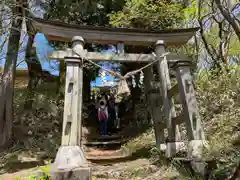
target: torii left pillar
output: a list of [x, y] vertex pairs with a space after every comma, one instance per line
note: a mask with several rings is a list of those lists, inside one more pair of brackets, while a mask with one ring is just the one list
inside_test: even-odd
[[83, 75], [83, 70], [82, 57], [84, 57], [84, 39], [78, 36], [74, 36], [72, 40], [72, 46], [73, 52], [78, 54], [71, 53], [70, 57], [65, 57], [66, 67], [67, 65], [66, 72], [65, 97], [64, 106], [64, 113], [62, 135], [62, 139], [61, 146], [58, 151], [54, 162], [52, 171], [52, 175], [51, 179], [58, 180], [75, 180], [79, 179], [84, 180], [91, 180], [91, 168], [87, 167], [87, 165], [83, 150], [81, 141], [82, 137], [81, 129], [82, 127], [82, 97]]

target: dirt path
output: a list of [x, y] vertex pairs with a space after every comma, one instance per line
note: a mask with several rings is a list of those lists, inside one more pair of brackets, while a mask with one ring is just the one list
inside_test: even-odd
[[36, 167], [34, 168], [32, 168], [23, 170], [13, 173], [8, 173], [1, 175], [0, 176], [0, 180], [29, 180], [30, 177], [32, 176], [32, 177], [36, 175], [40, 172], [40, 168]]
[[[165, 167], [160, 167], [160, 168], [156, 166], [151, 164], [148, 159], [137, 159], [137, 160], [112, 164], [103, 165], [93, 164], [89, 164], [92, 168], [93, 172], [93, 180], [127, 180], [125, 179], [132, 180], [142, 179], [145, 180], [152, 180], [171, 179], [171, 177], [175, 177], [179, 175], [175, 173], [171, 170]], [[24, 179], [29, 180], [29, 177], [36, 175], [41, 170], [37, 167], [20, 171], [15, 173], [9, 174], [5, 174], [0, 176], [0, 180], [15, 180], [13, 179], [20, 180], [16, 178], [21, 178], [21, 180], [26, 180]]]

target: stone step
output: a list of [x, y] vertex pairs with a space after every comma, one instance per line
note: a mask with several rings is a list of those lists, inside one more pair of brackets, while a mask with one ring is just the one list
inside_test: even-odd
[[88, 156], [87, 154], [86, 158], [87, 160], [93, 162], [91, 163], [103, 164], [114, 163], [119, 162], [126, 161], [131, 159], [131, 156], [125, 155], [108, 156], [90, 156], [90, 155]]
[[96, 157], [101, 156], [115, 156], [122, 155], [122, 154], [121, 150], [117, 149], [118, 150], [110, 150], [95, 148], [90, 148], [87, 150], [88, 151], [84, 153], [88, 156], [94, 157], [92, 156]]
[[94, 139], [96, 141], [105, 141], [118, 140], [122, 138], [122, 136], [115, 134], [114, 135], [100, 136]]
[[123, 160], [127, 157], [120, 149], [116, 150], [110, 150], [95, 148], [90, 148], [89, 147], [88, 152], [85, 153], [85, 156], [87, 160], [93, 163], [102, 164], [110, 163]]
[[88, 142], [84, 143], [85, 146], [90, 147], [96, 147], [109, 148], [113, 148], [120, 147], [123, 142], [124, 141], [90, 141], [92, 142]]

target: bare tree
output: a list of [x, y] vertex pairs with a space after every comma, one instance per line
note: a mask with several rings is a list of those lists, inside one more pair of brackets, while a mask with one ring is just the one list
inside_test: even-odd
[[20, 31], [22, 23], [22, 9], [17, 5], [20, 3], [19, 0], [15, 0], [15, 4], [12, 4], [11, 9], [12, 13], [11, 20], [11, 25], [9, 37], [9, 41], [7, 49], [7, 53], [6, 60], [4, 68], [4, 71], [2, 75], [2, 80], [0, 90], [0, 147], [2, 148], [7, 146], [11, 141], [12, 133], [13, 111], [13, 101], [14, 85], [16, 66], [18, 54], [21, 33]]
[[[199, 0], [198, 5], [198, 20], [200, 27], [200, 36], [202, 40], [203, 45], [206, 51], [211, 58], [212, 62], [212, 68], [216, 68], [221, 69], [221, 65], [219, 64], [223, 63], [228, 66], [228, 53], [230, 41], [230, 39], [232, 36], [232, 32], [231, 27], [225, 18], [221, 18], [218, 13], [216, 5], [215, 6], [214, 1], [206, 3], [207, 2], [203, 0]], [[217, 42], [219, 41], [219, 43], [214, 43], [209, 41], [207, 36], [206, 29], [209, 28], [207, 24], [207, 23], [211, 23], [210, 28], [214, 28], [213, 27], [217, 28], [218, 32], [215, 37]], [[203, 15], [202, 13], [202, 9], [207, 7], [209, 12]]]
[[29, 76], [29, 82], [28, 86], [30, 90], [29, 92], [32, 96], [31, 90], [37, 85], [39, 78], [38, 73], [42, 73], [41, 65], [38, 59], [36, 54], [36, 50], [33, 46], [34, 37], [36, 33], [31, 25], [31, 21], [28, 18], [29, 13], [28, 2], [27, 0], [17, 0], [13, 1], [9, 1], [4, 5], [9, 8], [12, 12], [4, 12], [8, 17], [11, 22], [10, 31], [8, 38], [8, 43], [6, 60], [2, 77], [1, 85], [0, 90], [0, 147], [3, 148], [7, 146], [11, 141], [12, 133], [13, 111], [13, 102], [14, 84], [16, 68], [17, 60], [19, 52], [21, 34], [22, 26], [26, 22], [22, 20], [27, 17], [26, 24], [26, 31], [28, 32], [29, 38], [26, 55], [26, 61], [28, 66]]
[[238, 21], [238, 20], [232, 13], [232, 12], [235, 8], [236, 7], [240, 5], [238, 4], [236, 4], [230, 11], [229, 4], [229, 3], [219, 0], [215, 0], [215, 2], [219, 10], [228, 23], [229, 23], [235, 32], [240, 42], [240, 21]]

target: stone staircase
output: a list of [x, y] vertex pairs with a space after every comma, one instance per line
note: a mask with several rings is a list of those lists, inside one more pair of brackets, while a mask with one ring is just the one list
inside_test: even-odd
[[96, 138], [94, 138], [83, 144], [87, 147], [86, 150], [86, 159], [91, 162], [96, 163], [106, 163], [120, 161], [127, 157], [127, 155], [121, 151], [121, 145], [127, 141], [127, 140], [123, 138], [124, 137], [118, 134], [113, 134], [115, 135], [104, 136], [100, 136]]

